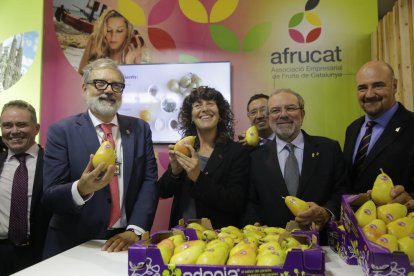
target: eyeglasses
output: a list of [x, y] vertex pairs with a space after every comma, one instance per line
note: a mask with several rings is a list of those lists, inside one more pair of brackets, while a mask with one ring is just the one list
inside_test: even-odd
[[117, 82], [113, 82], [111, 83], [106, 81], [106, 80], [94, 79], [96, 80], [88, 81], [85, 83], [91, 85], [93, 84], [96, 89], [99, 90], [103, 91], [104, 90], [110, 85], [113, 92], [116, 93], [122, 93], [125, 87], [125, 84], [123, 83]]
[[288, 113], [290, 114], [293, 113], [298, 110], [302, 110], [304, 108], [292, 105], [290, 106], [285, 106], [284, 108], [278, 107], [271, 108], [269, 114], [273, 116], [277, 116], [281, 114], [283, 111], [283, 109]]
[[261, 106], [261, 107], [250, 110], [247, 115], [251, 118], [256, 117], [259, 113], [260, 112], [266, 116], [267, 114], [267, 107], [265, 106]]

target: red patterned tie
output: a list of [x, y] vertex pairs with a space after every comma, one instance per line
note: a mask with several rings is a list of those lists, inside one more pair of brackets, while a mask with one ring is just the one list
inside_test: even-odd
[[[119, 191], [118, 182], [118, 176], [114, 175], [111, 180], [110, 183], [110, 190], [112, 202], [111, 207], [109, 224], [108, 227], [110, 228], [119, 220], [121, 216], [120, 205]], [[113, 124], [101, 124], [100, 126], [103, 131], [105, 136], [105, 140], [109, 141], [112, 145], [114, 149], [116, 149], [115, 144], [115, 142], [112, 135], [112, 128]]]
[[28, 173], [25, 161], [27, 155], [28, 154], [24, 153], [13, 155], [20, 163], [15, 172], [12, 189], [11, 200], [10, 216], [9, 221], [9, 230], [8, 235], [9, 239], [12, 243], [16, 245], [20, 245], [26, 243], [27, 235], [27, 231], [28, 189]]

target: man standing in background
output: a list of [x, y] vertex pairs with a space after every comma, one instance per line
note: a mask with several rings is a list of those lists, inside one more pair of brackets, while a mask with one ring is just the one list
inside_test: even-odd
[[0, 275], [4, 276], [18, 271], [39, 262], [41, 258], [49, 219], [49, 214], [41, 204], [41, 199], [43, 191], [42, 181], [43, 159], [43, 149], [35, 142], [40, 126], [37, 122], [36, 112], [32, 105], [22, 100], [15, 100], [7, 103], [3, 106], [0, 120], [1, 124], [2, 140], [5, 146], [5, 151], [0, 152]]
[[[157, 182], [157, 167], [153, 149], [151, 130], [148, 124], [140, 119], [117, 114], [122, 102], [122, 93], [125, 86], [123, 75], [113, 60], [105, 58], [93, 61], [84, 68], [82, 94], [88, 107], [88, 111], [64, 119], [49, 127], [45, 150], [44, 171], [44, 204], [53, 211], [46, 240], [44, 257], [50, 257], [92, 239], [107, 239], [102, 249], [110, 252], [127, 250], [129, 246], [138, 241], [142, 233], [151, 229], [158, 202]], [[116, 153], [116, 165], [110, 165], [105, 171], [103, 162], [94, 168], [91, 161], [93, 155], [104, 140], [112, 144]]]
[[394, 202], [406, 203], [413, 197], [409, 194], [414, 192], [414, 114], [406, 109], [402, 104], [396, 101], [395, 96], [397, 92], [397, 80], [394, 75], [394, 71], [390, 65], [381, 61], [372, 61], [363, 65], [357, 73], [356, 78], [358, 102], [366, 114], [350, 124], [346, 131], [344, 150], [345, 159], [350, 175], [353, 191], [359, 193], [372, 189], [375, 180], [381, 169], [392, 178], [395, 186], [391, 193]]

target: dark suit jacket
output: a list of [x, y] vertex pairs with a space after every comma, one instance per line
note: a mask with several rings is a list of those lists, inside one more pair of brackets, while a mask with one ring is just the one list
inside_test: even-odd
[[[328, 208], [338, 219], [339, 217], [341, 195], [347, 191], [347, 180], [345, 166], [340, 146], [338, 142], [324, 137], [311, 136], [302, 131], [304, 135], [304, 153], [300, 181], [297, 193], [297, 197], [308, 202], [314, 202], [323, 207]], [[258, 222], [264, 225], [281, 227], [285, 227], [287, 222], [295, 218], [285, 204], [283, 197], [289, 195], [278, 160], [276, 149], [276, 138], [272, 142], [262, 146], [251, 153], [250, 172], [250, 185], [249, 202], [246, 213], [243, 220], [244, 224], [250, 224]]]
[[248, 183], [248, 151], [240, 144], [232, 141], [224, 145], [216, 145], [210, 157], [204, 170], [195, 183], [187, 177], [185, 172], [181, 173], [178, 178], [171, 177], [171, 167], [165, 172], [158, 182], [160, 189], [160, 196], [163, 198], [174, 197], [170, 218], [170, 227], [177, 225], [179, 218], [178, 210], [181, 193], [181, 185], [191, 185], [191, 196], [195, 201], [197, 218], [210, 218], [214, 228], [219, 228], [230, 225], [240, 226], [240, 219], [246, 199], [246, 195]]
[[[49, 127], [47, 138], [44, 165], [44, 204], [53, 211], [45, 246], [45, 257], [53, 255], [92, 239], [105, 239], [109, 217], [111, 202], [109, 185], [98, 191], [81, 207], [76, 206], [72, 198], [71, 188], [74, 181], [79, 180], [88, 163], [90, 154], [95, 153], [100, 144], [97, 137], [95, 129], [87, 112], [63, 119]], [[157, 167], [154, 155], [150, 129], [148, 124], [139, 119], [117, 114], [122, 142], [123, 154], [123, 168], [124, 202], [126, 213], [127, 225], [132, 224], [149, 231], [152, 225], [158, 202], [158, 194], [156, 186], [157, 176]]]
[[398, 109], [369, 153], [366, 158], [359, 173], [354, 172], [352, 158], [357, 137], [364, 120], [364, 116], [356, 120], [347, 127], [344, 146], [344, 153], [346, 164], [349, 170], [350, 179], [352, 184], [354, 193], [365, 192], [373, 187], [373, 183], [380, 172], [380, 168], [391, 177], [395, 185], [403, 185], [408, 193], [413, 193], [414, 189], [414, 114], [406, 109], [402, 104], [398, 103], [399, 105]]
[[[40, 261], [42, 255], [48, 224], [50, 218], [50, 214], [44, 207], [41, 202], [43, 191], [43, 157], [44, 153], [42, 148], [39, 146], [38, 158], [37, 159], [36, 168], [33, 186], [30, 214], [30, 227], [29, 246], [27, 247], [32, 247], [33, 257], [33, 264]], [[0, 173], [7, 156], [7, 150], [0, 153]]]

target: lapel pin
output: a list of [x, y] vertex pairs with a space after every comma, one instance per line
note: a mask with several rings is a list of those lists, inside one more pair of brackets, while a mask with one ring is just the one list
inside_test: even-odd
[[397, 132], [399, 132], [400, 128], [401, 127], [398, 127], [394, 130]]
[[127, 129], [126, 132], [127, 135], [131, 134], [130, 133], [129, 129]]
[[318, 156], [319, 154], [319, 152], [315, 152], [317, 153], [312, 153], [312, 156], [313, 158]]

